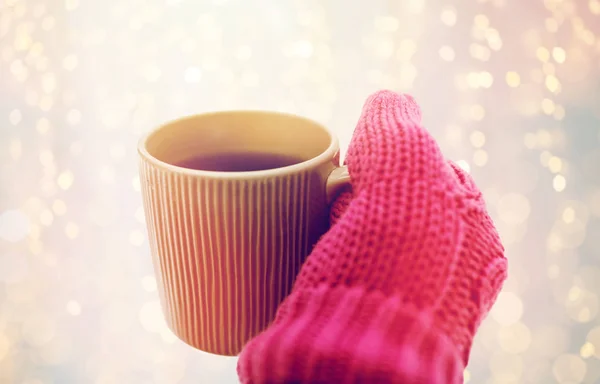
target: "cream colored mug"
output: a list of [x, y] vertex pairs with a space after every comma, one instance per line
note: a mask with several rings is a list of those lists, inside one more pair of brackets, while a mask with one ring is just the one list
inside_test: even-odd
[[[237, 355], [246, 342], [263, 330], [273, 319], [278, 305], [289, 293], [302, 264], [319, 238], [328, 228], [328, 205], [340, 188], [349, 183], [349, 176], [345, 167], [339, 167], [339, 145], [335, 136], [321, 125], [305, 118], [280, 113], [253, 111], [229, 111], [196, 115], [165, 124], [144, 137], [139, 143], [140, 171], [144, 208], [161, 304], [169, 327], [181, 340], [198, 349], [220, 355]], [[210, 170], [185, 167], [186, 161], [193, 158], [215, 158], [258, 153], [297, 159], [295, 163], [277, 168], [246, 171]]]

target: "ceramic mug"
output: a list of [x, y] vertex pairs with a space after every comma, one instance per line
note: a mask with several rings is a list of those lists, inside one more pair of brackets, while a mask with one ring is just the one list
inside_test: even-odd
[[[262, 331], [273, 319], [279, 304], [289, 293], [302, 264], [319, 238], [328, 228], [329, 204], [340, 188], [350, 183], [347, 168], [339, 166], [339, 145], [335, 136], [320, 124], [301, 117], [273, 112], [249, 111], [225, 111], [191, 116], [165, 124], [144, 137], [139, 143], [140, 175], [149, 240], [162, 308], [168, 325], [181, 340], [198, 349], [220, 355], [238, 355], [245, 343]], [[284, 155], [298, 160], [293, 164], [277, 168], [246, 171], [216, 171], [186, 168], [185, 161], [198, 156], [227, 156], [246, 153]]]

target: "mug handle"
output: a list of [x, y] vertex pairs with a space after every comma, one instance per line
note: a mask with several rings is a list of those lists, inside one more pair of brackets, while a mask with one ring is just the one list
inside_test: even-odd
[[327, 179], [326, 184], [326, 193], [327, 203], [331, 204], [339, 194], [346, 186], [350, 185], [350, 175], [348, 169], [348, 167], [344, 165], [336, 168], [330, 173]]

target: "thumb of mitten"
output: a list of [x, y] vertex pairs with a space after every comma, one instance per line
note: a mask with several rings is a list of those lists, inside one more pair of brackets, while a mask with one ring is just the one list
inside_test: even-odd
[[[362, 113], [363, 117], [370, 113], [374, 109], [380, 109], [382, 114], [393, 116], [396, 121], [412, 121], [420, 124], [422, 115], [420, 108], [412, 96], [405, 94], [400, 94], [386, 90], [382, 90], [371, 95], [367, 100], [364, 105]], [[351, 187], [342, 192], [336, 199], [332, 205], [330, 213], [330, 222], [333, 226], [343, 214], [352, 200], [353, 196], [353, 191]], [[355, 130], [350, 146], [351, 148], [358, 147], [364, 147], [362, 142], [366, 139], [365, 136], [369, 134], [361, 124], [363, 120], [362, 117], [358, 125]], [[361, 155], [351, 151], [349, 155], [351, 163], [357, 157], [356, 161], [361, 161], [357, 158]], [[379, 123], [373, 120], [372, 124], [376, 125]], [[364, 153], [367, 156], [372, 155]], [[350, 177], [353, 176], [351, 171]], [[344, 162], [347, 164], [348, 160]]]

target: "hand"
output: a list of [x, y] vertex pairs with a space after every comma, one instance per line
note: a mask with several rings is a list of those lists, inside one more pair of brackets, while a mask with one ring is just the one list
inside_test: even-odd
[[247, 344], [239, 359], [238, 372], [242, 383], [350, 383], [365, 382], [415, 384], [446, 384], [461, 383], [475, 331], [495, 300], [506, 277], [507, 264], [499, 238], [486, 210], [481, 194], [470, 176], [444, 158], [436, 142], [420, 124], [420, 110], [411, 97], [383, 90], [368, 98], [353, 136], [346, 159], [352, 182], [352, 191], [342, 195], [332, 209], [333, 225], [317, 244], [303, 266], [290, 295], [280, 306], [274, 324]]

